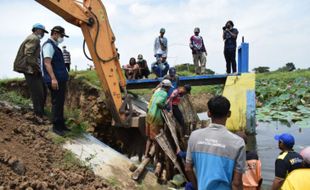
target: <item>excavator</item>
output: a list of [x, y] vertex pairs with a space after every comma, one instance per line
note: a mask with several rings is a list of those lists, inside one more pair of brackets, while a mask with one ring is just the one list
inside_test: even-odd
[[117, 54], [115, 43], [115, 38], [110, 25], [105, 7], [100, 0], [85, 0], [82, 2], [74, 0], [36, 0], [36, 1], [61, 17], [68, 22], [81, 28], [84, 38], [84, 51], [85, 49], [85, 42], [87, 46], [92, 60], [95, 66], [95, 69], [100, 80], [106, 99], [107, 106], [109, 109], [113, 118], [112, 125], [119, 127], [138, 127], [144, 125], [145, 120], [144, 119], [146, 114], [144, 110], [132, 104], [131, 97], [127, 92], [126, 87], [126, 79], [124, 78]]
[[[85, 51], [85, 43], [87, 46], [91, 57], [90, 58], [93, 62], [105, 95], [107, 105], [113, 118], [112, 125], [116, 127], [123, 127], [128, 128], [133, 127], [140, 128], [145, 126], [146, 108], [146, 104], [142, 106], [133, 102], [131, 93], [127, 92], [127, 88], [139, 88], [141, 81], [131, 81], [127, 84], [126, 80], [122, 72], [115, 45], [115, 38], [110, 25], [105, 7], [100, 0], [85, 0], [81, 1], [73, 0], [36, 0], [36, 1], [61, 17], [68, 22], [76, 26], [81, 28], [84, 38], [83, 46]], [[241, 128], [254, 129], [247, 126], [256, 122], [253, 113], [255, 117], [255, 76], [247, 73], [243, 73], [236, 76], [208, 76], [180, 77], [181, 83], [190, 82], [195, 85], [202, 85], [209, 84], [210, 78], [216, 82], [212, 84], [226, 83], [223, 93], [231, 102], [232, 117], [227, 121], [227, 127], [232, 130], [237, 130]], [[158, 136], [158, 143], [168, 156], [180, 173], [184, 175], [182, 170], [178, 164], [175, 156], [175, 152], [165, 143], [169, 140], [162, 134]], [[238, 49], [239, 60], [248, 59], [247, 44], [244, 43], [240, 45], [247, 48]], [[132, 177], [133, 179], [137, 180], [149, 160], [146, 160], [137, 168]], [[160, 79], [148, 79], [143, 83], [150, 86], [157, 85]], [[171, 131], [173, 131], [173, 121], [164, 114], [164, 118]], [[178, 146], [176, 138], [172, 132], [172, 137]], [[239, 73], [243, 68], [238, 68]], [[155, 153], [152, 148], [150, 152]]]

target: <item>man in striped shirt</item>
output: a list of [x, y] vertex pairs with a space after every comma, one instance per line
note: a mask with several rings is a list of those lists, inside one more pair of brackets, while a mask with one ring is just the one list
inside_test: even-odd
[[66, 46], [63, 46], [63, 50], [62, 53], [63, 51], [63, 56], [65, 64], [66, 67], [68, 72], [70, 71], [71, 59], [70, 53], [71, 52], [67, 51]]

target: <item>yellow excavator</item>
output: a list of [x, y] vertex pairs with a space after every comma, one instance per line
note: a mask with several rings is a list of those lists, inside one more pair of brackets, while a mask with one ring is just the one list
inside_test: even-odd
[[110, 26], [106, 10], [104, 6], [100, 0], [85, 0], [81, 2], [74, 0], [35, 0], [70, 23], [81, 28], [84, 38], [84, 48], [86, 43], [96, 70], [98, 76], [100, 80], [106, 98], [106, 102], [113, 118], [113, 125], [124, 127], [138, 127], [144, 124], [144, 120], [146, 112], [131, 103], [130, 95], [127, 94], [126, 86], [126, 82], [120, 65], [115, 46], [115, 37]]
[[[126, 81], [122, 72], [115, 46], [115, 37], [110, 26], [106, 10], [101, 0], [83, 0], [82, 2], [75, 0], [35, 0], [70, 23], [81, 28], [84, 38], [84, 49], [86, 44], [90, 53], [93, 62], [104, 92], [106, 98], [106, 102], [113, 118], [112, 125], [122, 127], [134, 127], [139, 128], [145, 125], [146, 108], [132, 103], [131, 95], [127, 93]], [[245, 73], [237, 76], [211, 76], [216, 81], [212, 84], [226, 83], [223, 94], [230, 100], [231, 104], [232, 117], [227, 122], [227, 127], [231, 130], [238, 130], [250, 127], [255, 123], [255, 108], [255, 76], [252, 74]], [[177, 164], [174, 151], [165, 144], [168, 140], [162, 137], [158, 142], [164, 151], [166, 147], [169, 151], [165, 151], [168, 156], [182, 175], [182, 170]], [[182, 79], [183, 83], [189, 81], [196, 85], [209, 84], [207, 80], [210, 76], [199, 76], [197, 77], [189, 77]], [[134, 173], [132, 178], [137, 180], [149, 160], [146, 160]], [[237, 49], [241, 60], [248, 59], [248, 46], [245, 54], [239, 52], [245, 49]], [[167, 125], [170, 123], [169, 118], [165, 118]], [[132, 85], [135, 89], [137, 83], [133, 81]], [[147, 81], [151, 83], [159, 81], [153, 80], [154, 81]], [[248, 44], [244, 43], [240, 45], [245, 46]], [[205, 80], [205, 84], [200, 82]], [[238, 68], [239, 72], [243, 70]], [[246, 55], [244, 58], [242, 55]]]

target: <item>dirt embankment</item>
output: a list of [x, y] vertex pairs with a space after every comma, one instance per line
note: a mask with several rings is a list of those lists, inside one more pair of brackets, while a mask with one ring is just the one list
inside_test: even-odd
[[95, 176], [93, 172], [86, 167], [76, 163], [77, 162], [72, 155], [64, 150], [61, 146], [53, 142], [53, 134], [49, 131], [50, 125], [42, 125], [34, 124], [28, 114], [9, 108], [0, 105], [0, 189], [28, 189], [26, 190], [36, 189], [111, 189], [104, 180]]

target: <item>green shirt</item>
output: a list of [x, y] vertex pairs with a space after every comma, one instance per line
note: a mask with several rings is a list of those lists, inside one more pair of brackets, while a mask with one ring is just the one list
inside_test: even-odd
[[161, 90], [157, 90], [153, 95], [148, 106], [147, 118], [146, 119], [147, 123], [150, 124], [160, 126], [162, 126], [164, 122], [163, 123], [163, 119], [161, 115], [161, 111], [158, 105], [164, 105], [166, 101], [168, 95], [166, 91], [163, 89], [159, 89]]

